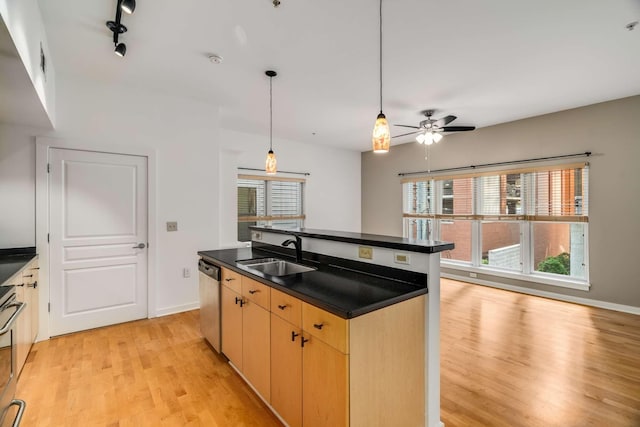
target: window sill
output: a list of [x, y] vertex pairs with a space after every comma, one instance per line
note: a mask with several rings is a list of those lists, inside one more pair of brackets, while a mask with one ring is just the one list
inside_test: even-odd
[[441, 259], [441, 266], [449, 269], [491, 276], [500, 277], [522, 281], [554, 286], [584, 291], [589, 291], [591, 284], [586, 281], [578, 279], [570, 279], [551, 277], [545, 274], [525, 274], [487, 267], [477, 267], [457, 262]]

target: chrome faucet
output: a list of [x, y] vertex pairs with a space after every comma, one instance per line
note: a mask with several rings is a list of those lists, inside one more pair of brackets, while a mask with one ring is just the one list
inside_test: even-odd
[[301, 237], [295, 235], [295, 240], [293, 239], [288, 239], [284, 241], [281, 245], [285, 247], [291, 245], [289, 244], [294, 244], [295, 248], [296, 258], [296, 262], [302, 262], [302, 244]]

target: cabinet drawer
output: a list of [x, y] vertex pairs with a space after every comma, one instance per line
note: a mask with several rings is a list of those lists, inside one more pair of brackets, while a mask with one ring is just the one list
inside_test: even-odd
[[302, 302], [297, 298], [280, 291], [272, 288], [271, 291], [271, 312], [295, 326], [299, 328], [301, 327], [302, 311]]
[[303, 330], [343, 353], [348, 353], [348, 321], [307, 303], [302, 302], [302, 312]]
[[221, 268], [221, 283], [226, 286], [233, 290], [239, 294], [241, 294], [242, 288], [242, 276], [234, 271], [229, 270], [225, 268]]
[[271, 288], [266, 285], [244, 276], [242, 278], [242, 296], [251, 301], [268, 310], [269, 310], [270, 306], [270, 294]]

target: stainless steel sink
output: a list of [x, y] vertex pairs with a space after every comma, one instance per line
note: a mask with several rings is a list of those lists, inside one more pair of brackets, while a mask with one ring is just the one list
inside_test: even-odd
[[283, 276], [307, 272], [316, 270], [316, 268], [310, 267], [292, 262], [287, 261], [276, 258], [259, 258], [257, 259], [240, 260], [236, 263], [243, 265], [248, 269], [257, 271], [272, 276]]

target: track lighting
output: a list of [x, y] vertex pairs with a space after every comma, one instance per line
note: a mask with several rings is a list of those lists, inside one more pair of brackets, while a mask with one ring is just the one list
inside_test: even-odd
[[115, 48], [115, 53], [117, 56], [124, 57], [126, 53], [126, 45], [123, 43], [118, 43]]
[[106, 25], [109, 30], [113, 32], [113, 41], [115, 48], [115, 54], [120, 57], [124, 57], [126, 53], [126, 45], [119, 42], [119, 35], [127, 32], [127, 27], [121, 23], [122, 11], [131, 14], [135, 10], [136, 4], [135, 0], [117, 0], [116, 11], [116, 15], [114, 21], [107, 21]]
[[134, 0], [122, 0], [121, 4], [120, 6], [123, 11], [128, 14], [132, 14], [135, 10], [136, 5], [136, 1]]

